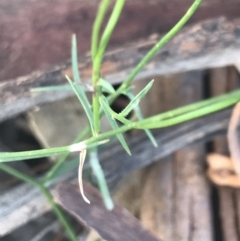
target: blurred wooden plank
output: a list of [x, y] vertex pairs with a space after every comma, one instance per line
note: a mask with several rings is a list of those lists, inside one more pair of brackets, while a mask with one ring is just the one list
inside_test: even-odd
[[[191, 146], [179, 150], [169, 156], [150, 166], [144, 173], [144, 179], [142, 197], [142, 206], [140, 212], [140, 218], [145, 226], [155, 234], [155, 236], [164, 240], [201, 241], [212, 241], [211, 217], [209, 197], [209, 190], [204, 173], [204, 159], [205, 149], [203, 145], [199, 144], [191, 144]], [[152, 98], [146, 98], [145, 109], [150, 115], [153, 108], [156, 112], [161, 112], [197, 101], [202, 98], [202, 71], [194, 71], [188, 73], [165, 77], [158, 80], [158, 86], [153, 88], [154, 93], [150, 94]]]
[[[240, 32], [240, 20], [238, 19], [231, 21], [221, 18], [200, 23], [184, 29], [164, 48], [155, 57], [139, 74], [135, 79], [139, 79], [157, 75], [169, 74], [191, 70], [230, 65], [238, 65], [240, 53], [240, 40], [239, 36]], [[68, 62], [63, 64], [57, 65], [46, 70], [33, 72], [29, 75], [0, 82], [0, 121], [27, 110], [37, 105], [57, 100], [73, 94], [72, 92], [42, 93], [31, 93], [30, 89], [35, 87], [49, 85], [56, 85], [68, 82], [63, 78], [66, 73], [71, 76], [70, 64]], [[122, 81], [132, 69], [155, 43], [159, 37], [158, 34], [144, 39], [135, 41], [130, 44], [128, 43], [121, 47], [112, 48], [112, 51], [108, 51], [104, 59], [102, 67], [102, 74], [110, 83], [118, 83]], [[89, 81], [91, 70], [91, 63], [89, 55], [81, 55], [79, 67], [80, 65], [81, 74], [84, 81]]]
[[[217, 187], [218, 196], [220, 205], [219, 215], [221, 227], [216, 227], [215, 225], [216, 238], [219, 237], [219, 229], [223, 235], [223, 239], [226, 241], [235, 241], [239, 240], [239, 226], [237, 220], [240, 217], [235, 217], [238, 213], [239, 191], [229, 187]], [[238, 88], [240, 84], [240, 80], [237, 73], [236, 69], [232, 68], [221, 68], [219, 69], [212, 69], [209, 74], [210, 80], [210, 96], [216, 96], [225, 93]], [[221, 136], [221, 137], [214, 138], [213, 145], [213, 152], [224, 155], [229, 155], [227, 139]], [[215, 200], [212, 201], [215, 202]]]
[[109, 211], [105, 208], [102, 198], [98, 190], [91, 186], [90, 184], [84, 183], [84, 191], [86, 195], [89, 199], [91, 203], [90, 205], [83, 200], [79, 190], [78, 184], [63, 184], [59, 185], [57, 189], [57, 193], [55, 197], [55, 201], [63, 207], [67, 211], [73, 215], [77, 220], [85, 225], [85, 226], [90, 227], [97, 231], [104, 240], [109, 241], [120, 241], [124, 240], [133, 241], [137, 240], [142, 241], [159, 241], [148, 232], [141, 225], [127, 210], [116, 204], [113, 210]]

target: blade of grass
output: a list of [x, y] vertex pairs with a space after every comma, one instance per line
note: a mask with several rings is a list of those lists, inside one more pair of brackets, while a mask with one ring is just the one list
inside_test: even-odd
[[114, 8], [108, 22], [106, 27], [103, 33], [99, 46], [96, 57], [94, 60], [95, 69], [99, 69], [100, 71], [100, 67], [105, 50], [114, 29], [116, 25], [122, 11], [123, 7], [125, 3], [125, 0], [117, 0], [115, 4]]
[[49, 86], [41, 87], [33, 88], [32, 87], [31, 92], [41, 92], [56, 91], [70, 91], [72, 90], [71, 86], [67, 85], [61, 85], [57, 86]]
[[89, 159], [90, 157], [90, 163], [95, 176], [96, 176], [100, 190], [101, 193], [106, 207], [108, 210], [112, 210], [114, 208], [114, 204], [111, 198], [107, 184], [104, 174], [104, 173], [99, 162], [97, 150], [95, 147], [94, 149], [90, 150]]
[[99, 41], [99, 35], [101, 27], [103, 21], [110, 3], [110, 0], [102, 0], [99, 6], [97, 14], [94, 22], [92, 34], [91, 43], [91, 49], [92, 61], [93, 63], [98, 49]]
[[[93, 134], [95, 134], [94, 127], [93, 118], [93, 114], [91, 110], [91, 107], [84, 90], [79, 86], [74, 85], [71, 79], [67, 76], [66, 77], [75, 93], [83, 107], [85, 111], [89, 121], [91, 128]], [[80, 75], [78, 67], [78, 63], [77, 46], [76, 35], [73, 35], [72, 38], [72, 45], [71, 56], [72, 64], [73, 78], [75, 83], [79, 83], [81, 82]]]
[[69, 153], [82, 151], [82, 150], [87, 148], [91, 148], [104, 144], [110, 140], [103, 139], [100, 141], [93, 142], [86, 145], [86, 141], [77, 143], [72, 145], [59, 147], [42, 149], [38, 150], [29, 151], [15, 152], [0, 152], [0, 163], [7, 162], [18, 161], [32, 159], [47, 157], [55, 155], [57, 155]]
[[92, 113], [90, 105], [85, 93], [81, 87], [79, 86], [75, 86], [72, 81], [67, 75], [66, 77], [70, 84], [73, 90], [78, 98], [84, 109], [88, 118], [91, 128], [93, 134], [94, 134], [93, 117], [93, 113]]
[[[124, 4], [125, 0], [118, 0], [116, 2], [113, 10], [106, 27], [104, 31], [99, 45], [97, 49], [96, 46], [96, 42], [92, 43], [93, 68], [92, 75], [92, 83], [94, 90], [93, 99], [92, 97], [93, 117], [94, 125], [93, 125], [96, 136], [100, 131], [100, 117], [99, 98], [101, 95], [101, 90], [98, 85], [97, 86], [99, 80], [100, 74], [100, 69], [104, 52], [105, 52], [106, 46], [119, 17]], [[96, 29], [94, 27], [94, 34]], [[101, 28], [100, 24], [98, 27]]]
[[[102, 97], [100, 98], [100, 102], [102, 105], [102, 107], [104, 111], [106, 116], [110, 123], [114, 131], [115, 130], [119, 129], [119, 128], [116, 122], [112, 117], [110, 112], [108, 110], [105, 105]], [[118, 134], [116, 135], [118, 139], [119, 140], [123, 147], [130, 156], [131, 154], [129, 147], [128, 147], [126, 142], [122, 134]]]
[[81, 82], [79, 70], [78, 65], [78, 61], [77, 46], [77, 42], [75, 33], [72, 37], [72, 42], [71, 47], [72, 45], [71, 52], [71, 60], [72, 66], [73, 78], [74, 82], [79, 83]]
[[138, 106], [141, 100], [147, 93], [149, 91], [153, 84], [154, 80], [151, 81], [151, 82], [146, 85], [144, 89], [137, 94], [123, 110], [120, 114], [120, 115], [125, 116], [126, 116], [137, 106]]
[[[158, 145], [154, 137], [151, 132], [152, 131], [147, 130], [149, 129], [144, 129], [144, 130], [146, 134], [147, 135], [154, 146], [157, 147]], [[144, 119], [140, 108], [138, 104], [134, 109], [135, 113], [139, 120], [143, 120]], [[132, 100], [136, 97], [132, 94], [134, 93], [129, 92], [127, 95], [130, 100]]]
[[104, 110], [108, 112], [111, 117], [116, 119], [123, 123], [124, 124], [131, 124], [131, 121], [130, 121], [121, 115], [116, 113], [116, 112], [113, 111], [109, 105], [108, 101], [107, 101], [106, 97], [102, 96], [101, 96], [99, 100], [101, 105]]
[[173, 118], [166, 119], [161, 120], [161, 116], [159, 115], [152, 117], [154, 118], [149, 118], [138, 123], [137, 123], [135, 127], [143, 129], [147, 128], [148, 129], [161, 128], [174, 125], [191, 120], [200, 116], [203, 116], [213, 112], [215, 112], [222, 109], [230, 106], [236, 103], [240, 100], [240, 96], [227, 100], [223, 101], [225, 102], [215, 103], [210, 106], [202, 108], [198, 110], [193, 111], [179, 115]]
[[102, 87], [104, 89], [102, 90], [110, 94], [115, 93], [115, 90], [111, 84], [107, 81], [101, 78], [100, 78], [97, 85]]

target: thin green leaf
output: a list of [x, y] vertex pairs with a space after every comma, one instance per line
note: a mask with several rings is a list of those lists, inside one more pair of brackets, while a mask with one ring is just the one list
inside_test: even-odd
[[72, 69], [73, 75], [73, 79], [74, 81], [79, 83], [80, 81], [81, 83], [80, 75], [78, 67], [78, 60], [77, 47], [77, 43], [76, 36], [75, 33], [72, 37], [72, 42], [71, 55]]
[[145, 96], [152, 86], [154, 81], [153, 79], [151, 82], [147, 84], [148, 85], [134, 97], [128, 105], [120, 114], [123, 116], [127, 116], [135, 107], [139, 105], [139, 103], [144, 96]]
[[111, 1], [109, 0], [102, 0], [100, 3], [96, 16], [93, 26], [91, 42], [91, 48], [92, 62], [94, 62], [94, 59], [96, 55], [98, 49], [99, 41], [99, 35], [100, 31], [104, 18], [106, 15], [107, 10]]
[[[77, 96], [85, 111], [89, 121], [91, 128], [93, 135], [94, 133], [93, 114], [91, 110], [90, 104], [86, 96], [85, 92], [81, 86], [76, 86], [68, 76], [66, 76], [66, 77], [75, 93]], [[81, 82], [80, 75], [78, 67], [78, 63], [77, 46], [76, 35], [73, 35], [72, 38], [72, 43], [71, 56], [72, 64], [73, 78], [76, 83], [80, 83]]]
[[116, 113], [116, 112], [113, 111], [109, 105], [109, 104], [105, 96], [101, 96], [99, 99], [101, 105], [103, 109], [104, 109], [108, 112], [111, 117], [116, 119], [123, 123], [123, 124], [128, 125], [126, 124], [131, 124], [131, 121], [130, 121], [121, 115]]
[[[115, 130], [119, 128], [115, 120], [114, 118], [113, 120], [111, 113], [107, 110], [109, 110], [106, 106], [103, 100], [103, 98], [100, 98], [100, 104], [101, 104], [104, 111], [106, 115], [106, 116], [110, 123], [114, 131]], [[123, 147], [130, 156], [131, 154], [131, 153], [129, 148], [122, 134], [116, 134], [116, 135], [118, 139], [122, 145]]]
[[98, 65], [100, 66], [105, 50], [108, 44], [110, 38], [115, 27], [117, 23], [123, 8], [124, 4], [125, 4], [125, 0], [119, 0], [115, 2], [115, 5], [112, 12], [108, 22], [103, 32], [98, 49], [96, 56], [97, 59], [98, 57]]
[[236, 103], [240, 100], [240, 96], [235, 96], [235, 97], [228, 99], [225, 100], [221, 102], [213, 103], [212, 105], [203, 107], [203, 108], [188, 112], [171, 118], [163, 119], [161, 118], [161, 114], [159, 115], [154, 116], [139, 122], [135, 127], [137, 128], [144, 129], [146, 128], [149, 129], [161, 128], [178, 124], [206, 115], [228, 107]]
[[[33, 88], [32, 87], [31, 92], [41, 92], [58, 91], [70, 91], [72, 90], [71, 86], [67, 85], [58, 85], [56, 86], [48, 86]], [[86, 83], [74, 83], [74, 85], [78, 86], [80, 85], [84, 90], [85, 91], [93, 92], [93, 90], [92, 86]]]
[[5, 162], [19, 161], [23, 160], [39, 158], [47, 157], [57, 155], [66, 154], [80, 151], [87, 148], [91, 148], [104, 144], [110, 140], [106, 138], [103, 138], [100, 139], [96, 137], [95, 141], [90, 143], [90, 142], [86, 143], [86, 141], [84, 141], [70, 145], [66, 146], [57, 147], [44, 149], [28, 151], [12, 152], [0, 152], [0, 163]]
[[111, 94], [115, 93], [115, 90], [111, 84], [107, 81], [101, 78], [100, 78], [97, 85], [102, 87], [104, 89], [102, 90], [108, 93]]
[[[151, 132], [147, 129], [144, 130], [146, 134], [147, 135], [154, 146], [157, 147], [158, 145], [154, 137]], [[140, 108], [138, 104], [134, 109], [135, 112], [139, 120], [143, 120], [144, 119]], [[131, 101], [132, 100], [136, 97], [132, 94], [134, 93], [128, 93], [127, 95]]]
[[56, 91], [70, 91], [73, 89], [68, 85], [59, 85], [57, 86], [49, 86], [41, 87], [33, 88], [32, 87], [31, 92], [41, 92]]
[[74, 84], [71, 79], [67, 76], [66, 77], [70, 84], [73, 90], [78, 98], [84, 109], [88, 118], [91, 127], [92, 133], [94, 133], [93, 122], [93, 113], [92, 113], [90, 105], [85, 93], [83, 89], [79, 86], [74, 85]]
[[114, 208], [114, 204], [111, 198], [110, 194], [105, 177], [101, 166], [99, 162], [97, 150], [96, 148], [90, 150], [89, 158], [90, 160], [90, 164], [95, 175], [97, 179], [101, 194], [106, 207], [108, 210], [112, 210]]

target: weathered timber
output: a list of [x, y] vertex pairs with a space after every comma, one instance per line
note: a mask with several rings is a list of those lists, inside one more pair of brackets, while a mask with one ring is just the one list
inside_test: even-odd
[[153, 236], [146, 230], [142, 227], [138, 220], [134, 217], [128, 211], [122, 207], [116, 204], [113, 210], [109, 211], [105, 208], [102, 198], [99, 192], [89, 184], [84, 183], [84, 190], [91, 203], [90, 205], [85, 202], [80, 194], [78, 185], [70, 184], [63, 184], [59, 185], [57, 189], [55, 198], [56, 202], [62, 206], [66, 210], [79, 220], [83, 224], [96, 230], [104, 240], [109, 241], [120, 241], [124, 240], [133, 241], [137, 240], [142, 241], [160, 241], [160, 239], [157, 239]]
[[[239, 208], [237, 204], [239, 203], [239, 190], [229, 187], [216, 186], [216, 189], [218, 194], [219, 210], [214, 209], [219, 213], [215, 216], [218, 216], [221, 226], [217, 226], [216, 220], [214, 220], [215, 224], [213, 226], [215, 229], [215, 239], [223, 239], [227, 241], [235, 241], [239, 240], [239, 228], [238, 224], [239, 214]], [[218, 69], [214, 69], [210, 70], [210, 83], [209, 81], [210, 89], [210, 96], [216, 96], [228, 92], [239, 87], [239, 78], [237, 74], [235, 69], [231, 68], [222, 68]], [[220, 136], [213, 139], [213, 152], [224, 155], [229, 155], [228, 146], [226, 137]], [[212, 201], [216, 204], [216, 199]]]
[[[120, 145], [116, 144], [112, 144], [104, 149], [100, 149], [100, 156], [101, 164], [103, 168], [109, 185], [112, 190], [116, 187], [117, 183], [128, 173], [134, 170], [137, 170], [173, 153], [173, 152], [191, 144], [204, 142], [212, 139], [217, 135], [224, 134], [225, 136], [231, 111], [231, 108], [223, 111], [206, 116], [181, 125], [160, 130], [155, 133], [155, 137], [158, 143], [158, 147], [156, 148], [152, 146], [147, 137], [143, 134], [129, 140], [129, 146], [132, 152], [132, 156], [127, 155]], [[49, 210], [50, 208], [38, 189], [28, 184], [24, 184], [1, 195], [0, 202], [0, 235], [4, 235], [19, 226]], [[54, 188], [56, 184], [65, 180], [73, 179], [77, 177], [76, 170], [61, 179], [56, 181], [54, 185], [51, 186], [51, 190], [54, 194]], [[12, 202], [12, 200], [16, 200], [16, 202]]]
[[[63, 62], [69, 57], [70, 49], [70, 38], [73, 33], [77, 33], [79, 54], [84, 54], [90, 50], [92, 25], [98, 8], [99, 1], [95, 0], [54, 0], [50, 1], [44, 0], [40, 1], [24, 0], [0, 0], [0, 13], [1, 17], [0, 30], [1, 34], [0, 45], [0, 81], [25, 75], [33, 71]], [[139, 40], [141, 38], [147, 38], [150, 34], [157, 33], [164, 33], [175, 24], [186, 11], [193, 2], [190, 0], [183, 0], [179, 1], [175, 0], [168, 1], [162, 0], [132, 0], [126, 2], [124, 9], [119, 22], [111, 40], [111, 46], [119, 46], [128, 42]], [[196, 23], [211, 18], [215, 18], [224, 16], [230, 19], [238, 18], [240, 11], [240, 0], [234, 0], [223, 1], [219, 0], [208, 0], [203, 2], [198, 10], [191, 19], [189, 23]]]
[[[145, 227], [152, 232], [155, 236], [164, 240], [199, 241], [212, 241], [211, 215], [209, 197], [209, 187], [204, 174], [205, 158], [205, 146], [200, 143], [196, 143], [179, 150], [151, 165], [143, 171], [142, 183], [141, 187], [142, 191], [140, 212], [140, 219]], [[150, 112], [155, 108], [155, 112], [161, 112], [194, 102], [202, 99], [203, 91], [203, 71], [193, 71], [167, 77], [161, 77], [158, 81], [158, 85], [154, 87], [154, 95], [153, 93], [141, 102], [146, 102], [143, 111], [146, 109], [149, 115], [154, 114]], [[155, 106], [150, 108], [148, 106]]]
[[[150, 77], [158, 74], [162, 75], [190, 70], [229, 65], [239, 65], [240, 47], [240, 19], [230, 21], [222, 18], [200, 23], [184, 29], [165, 47], [161, 50], [149, 64], [139, 74], [135, 79], [140, 79], [144, 77]], [[40, 70], [19, 78], [2, 81], [0, 85], [0, 121], [29, 109], [36, 105], [41, 104], [63, 98], [72, 94], [72, 92], [44, 93], [31, 93], [30, 88], [41, 86], [56, 85], [66, 83], [64, 76], [66, 74], [71, 75], [70, 63], [68, 63], [53, 66], [47, 70], [41, 71]], [[132, 69], [155, 43], [159, 38], [158, 34], [141, 40], [126, 44], [122, 47], [117, 47], [107, 52], [102, 65], [102, 74], [110, 83], [118, 83], [122, 81]], [[79, 67], [80, 65], [81, 74], [84, 81], [89, 81], [91, 70], [91, 62], [89, 56], [81, 55]]]

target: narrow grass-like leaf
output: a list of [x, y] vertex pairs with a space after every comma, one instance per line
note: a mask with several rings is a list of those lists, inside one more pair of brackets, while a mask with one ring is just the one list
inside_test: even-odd
[[[119, 128], [116, 122], [113, 118], [111, 114], [106, 107], [104, 103], [103, 98], [100, 98], [100, 104], [101, 104], [105, 114], [111, 125], [114, 130]], [[129, 147], [128, 147], [126, 142], [122, 134], [118, 134], [116, 135], [118, 139], [119, 140], [123, 147], [130, 156], [131, 154]]]
[[77, 47], [77, 43], [76, 36], [75, 33], [72, 37], [72, 41], [71, 56], [72, 67], [73, 75], [73, 79], [74, 81], [79, 83], [80, 81], [81, 83], [80, 75], [78, 67], [78, 60]]
[[111, 1], [109, 0], [102, 0], [100, 3], [95, 20], [93, 26], [91, 42], [91, 48], [92, 62], [94, 62], [94, 59], [96, 55], [98, 49], [99, 41], [99, 35], [102, 23], [103, 23], [104, 18], [106, 15], [107, 10]]
[[153, 79], [151, 82], [146, 85], [144, 89], [137, 94], [130, 102], [120, 114], [123, 116], [127, 116], [135, 107], [139, 105], [139, 103], [144, 96], [145, 96], [152, 86], [154, 81]]
[[[157, 147], [158, 145], [154, 137], [151, 132], [152, 131], [150, 131], [147, 129], [144, 130], [146, 134], [147, 135], [154, 146]], [[135, 112], [139, 120], [143, 120], [144, 119], [140, 108], [138, 104], [134, 109]], [[127, 95], [131, 101], [132, 100], [135, 98], [135, 97], [133, 93], [129, 92]]]
[[88, 118], [91, 127], [92, 133], [94, 133], [93, 122], [93, 114], [91, 110], [89, 102], [83, 89], [79, 86], [74, 85], [74, 84], [71, 79], [67, 76], [66, 77], [70, 84], [73, 90], [78, 98], [84, 109]]
[[111, 114], [112, 118], [114, 118], [118, 120], [124, 124], [129, 125], [127, 124], [131, 124], [131, 121], [130, 121], [121, 115], [113, 111], [109, 105], [109, 104], [105, 96], [101, 96], [99, 99], [100, 102], [103, 109], [105, 109], [105, 112], [106, 110], [109, 114], [110, 116]]
[[95, 176], [96, 176], [102, 197], [105, 205], [108, 210], [112, 210], [114, 208], [114, 204], [111, 198], [110, 194], [105, 177], [101, 166], [99, 162], [97, 150], [95, 147], [94, 149], [90, 150], [89, 158], [90, 160], [90, 164]]
[[56, 86], [49, 86], [41, 87], [33, 88], [32, 87], [31, 92], [42, 92], [57, 91], [70, 91], [72, 90], [71, 86], [67, 85], [60, 85]]
[[115, 2], [115, 5], [112, 12], [108, 22], [105, 29], [104, 29], [100, 42], [97, 53], [96, 58], [98, 58], [98, 65], [100, 66], [102, 59], [103, 56], [108, 43], [114, 29], [117, 23], [123, 8], [124, 4], [125, 4], [125, 0], [119, 0]]
[[111, 84], [107, 81], [101, 78], [100, 78], [97, 84], [97, 85], [102, 87], [104, 89], [102, 90], [108, 93], [111, 94], [115, 93], [115, 90]]
[[65, 154], [82, 151], [83, 149], [96, 147], [100, 145], [104, 144], [110, 140], [106, 138], [96, 138], [95, 142], [90, 142], [86, 143], [86, 141], [81, 142], [74, 144], [66, 146], [57, 147], [44, 149], [28, 151], [12, 152], [0, 152], [0, 163], [6, 162], [19, 161], [25, 160], [32, 159], [47, 157], [57, 155]]
[[230, 106], [236, 103], [240, 100], [240, 96], [235, 96], [237, 97], [233, 98], [223, 101], [224, 102], [215, 103], [212, 105], [204, 107], [203, 108], [188, 112], [181, 115], [176, 116], [172, 118], [162, 119], [160, 114], [153, 117], [144, 120], [137, 123], [136, 128], [145, 129], [145, 128], [150, 129], [161, 128], [178, 124], [197, 118], [225, 108]]
[[[56, 86], [48, 86], [33, 88], [32, 87], [31, 92], [42, 92], [59, 91], [70, 91], [72, 90], [71, 86], [67, 85], [58, 85]], [[81, 85], [80, 86], [85, 90], [83, 91], [87, 91], [92, 92], [93, 90], [92, 86], [88, 84], [82, 83], [73, 83], [77, 86]]]
[[[90, 104], [85, 93], [85, 92], [81, 86], [76, 86], [68, 76], [66, 76], [66, 77], [75, 93], [80, 101], [85, 111], [89, 121], [93, 135], [95, 133], [94, 130], [93, 118], [93, 114], [91, 110]], [[78, 63], [77, 46], [76, 35], [73, 35], [72, 37], [72, 41], [71, 58], [72, 64], [73, 78], [75, 83], [79, 83], [81, 82], [80, 75], [78, 67]]]

